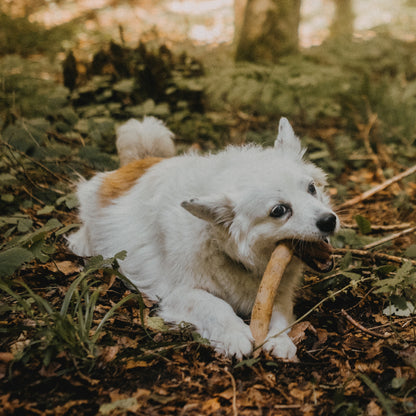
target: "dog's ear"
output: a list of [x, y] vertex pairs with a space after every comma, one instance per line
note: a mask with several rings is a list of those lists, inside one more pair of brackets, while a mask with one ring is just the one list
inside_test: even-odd
[[234, 217], [233, 203], [229, 198], [223, 195], [195, 198], [182, 202], [181, 206], [196, 217], [214, 224], [228, 227], [231, 223]]
[[278, 135], [273, 146], [280, 151], [291, 153], [299, 157], [303, 155], [301, 144], [299, 138], [295, 135], [294, 131], [286, 117], [281, 117], [279, 124]]

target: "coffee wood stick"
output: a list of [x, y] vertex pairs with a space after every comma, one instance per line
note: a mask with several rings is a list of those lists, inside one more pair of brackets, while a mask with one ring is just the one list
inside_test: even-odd
[[255, 347], [260, 346], [265, 340], [268, 333], [274, 302], [279, 285], [285, 270], [292, 258], [293, 254], [293, 250], [292, 246], [285, 242], [277, 245], [271, 256], [261, 281], [252, 311], [251, 317], [250, 328], [255, 341]]

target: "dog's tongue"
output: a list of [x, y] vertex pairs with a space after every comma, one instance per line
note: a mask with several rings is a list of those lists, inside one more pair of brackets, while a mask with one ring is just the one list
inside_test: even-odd
[[311, 242], [303, 241], [297, 240], [299, 241], [295, 241], [293, 245], [295, 254], [298, 257], [306, 264], [314, 270], [318, 272], [325, 273], [330, 271], [333, 267], [332, 246], [328, 243], [323, 240], [316, 242]]

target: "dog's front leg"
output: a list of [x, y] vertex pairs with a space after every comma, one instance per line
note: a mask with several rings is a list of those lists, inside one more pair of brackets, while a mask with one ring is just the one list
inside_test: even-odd
[[263, 345], [263, 350], [268, 352], [278, 358], [293, 360], [296, 356], [296, 347], [288, 334], [289, 329], [279, 335], [278, 334], [286, 329], [290, 325], [289, 320], [282, 311], [282, 306], [276, 303], [274, 306], [268, 334], [266, 341]]
[[251, 354], [253, 347], [253, 338], [249, 326], [240, 318], [235, 313], [231, 306], [223, 300], [215, 296], [204, 290], [184, 287], [177, 288], [161, 301], [159, 314], [164, 320], [175, 323], [186, 322], [193, 324], [202, 337], [208, 339], [213, 347], [220, 353], [240, 359]]

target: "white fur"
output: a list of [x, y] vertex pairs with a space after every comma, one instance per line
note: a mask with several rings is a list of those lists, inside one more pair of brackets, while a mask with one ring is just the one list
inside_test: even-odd
[[142, 122], [132, 119], [127, 122], [117, 129], [117, 136], [116, 145], [120, 160], [121, 167], [132, 161], [150, 156], [161, 157], [171, 157], [175, 155], [175, 149], [173, 141], [173, 133], [166, 127], [162, 121], [152, 117], [145, 117]]
[[[324, 190], [325, 176], [320, 169], [302, 159], [303, 153], [300, 143], [287, 120], [282, 119], [274, 148], [263, 149], [255, 146], [231, 147], [215, 155], [202, 156], [189, 154], [164, 160], [150, 168], [129, 191], [103, 208], [96, 194], [106, 173], [99, 173], [89, 181], [80, 184], [78, 190], [82, 228], [69, 238], [71, 250], [82, 256], [95, 255], [112, 256], [122, 250], [127, 250], [127, 257], [121, 264], [122, 272], [138, 286], [147, 296], [160, 302], [159, 316], [173, 323], [190, 322], [221, 353], [240, 358], [253, 352], [253, 340], [249, 327], [241, 318], [250, 314], [262, 275], [276, 243], [284, 239], [320, 240], [325, 234], [318, 229], [316, 222], [321, 216], [332, 212]], [[275, 302], [269, 335], [273, 336], [293, 322], [293, 297], [302, 275], [303, 263], [295, 256], [283, 276]], [[263, 348], [278, 357], [293, 358], [297, 349], [286, 333], [277, 337], [269, 337]], [[269, 215], [272, 207], [280, 203], [291, 204], [292, 214], [281, 218], [273, 218]], [[307, 193], [308, 186], [314, 180], [318, 194]], [[132, 138], [133, 126], [140, 122], [129, 121], [119, 132], [128, 126]], [[149, 147], [142, 143], [134, 147]]]

